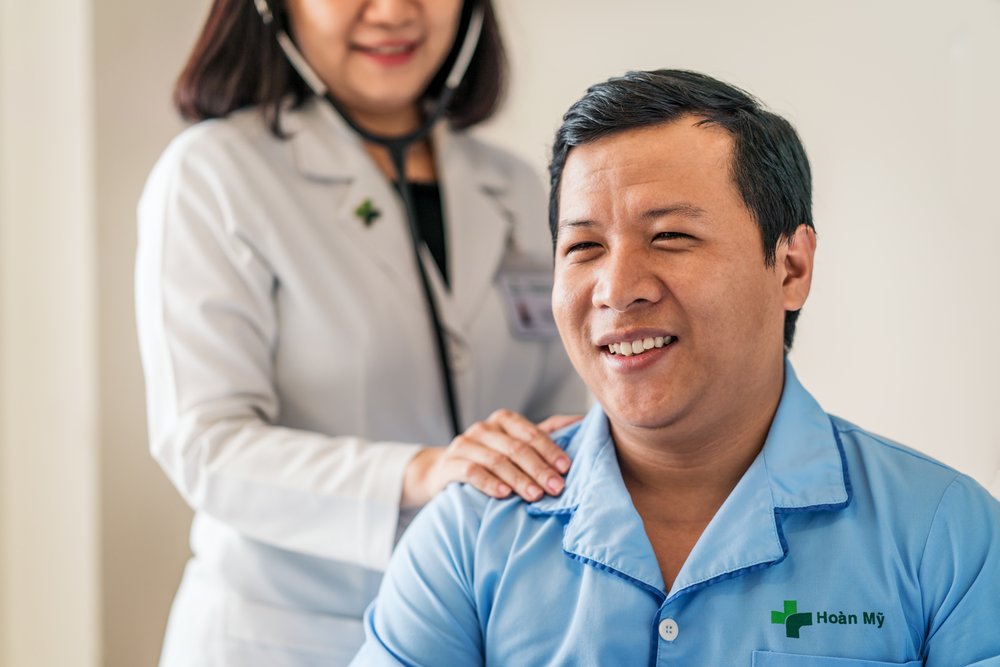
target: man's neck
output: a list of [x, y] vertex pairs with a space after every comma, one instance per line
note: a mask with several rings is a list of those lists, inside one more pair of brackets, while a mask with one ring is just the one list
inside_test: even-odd
[[707, 434], [637, 430], [612, 426], [618, 460], [624, 481], [631, 495], [657, 499], [656, 507], [673, 507], [673, 516], [679, 508], [686, 517], [712, 517], [761, 450], [776, 408], [776, 403], [772, 408], [737, 424], [721, 433]]
[[715, 427], [706, 431], [689, 428], [683, 422], [656, 429], [642, 429], [610, 424], [623, 480], [641, 519], [660, 566], [665, 586], [668, 590], [704, 530], [762, 449], [780, 398], [781, 385], [743, 413], [731, 413], [716, 419], [700, 420]]

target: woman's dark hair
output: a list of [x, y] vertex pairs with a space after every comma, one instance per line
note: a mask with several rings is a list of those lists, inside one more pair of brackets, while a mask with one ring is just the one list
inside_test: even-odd
[[[203, 28], [176, 83], [173, 97], [175, 106], [184, 120], [193, 121], [223, 117], [238, 109], [259, 106], [264, 113], [271, 131], [280, 138], [280, 110], [288, 97], [297, 107], [314, 94], [290, 65], [277, 43], [274, 23], [266, 26], [254, 7], [253, 0], [214, 0]], [[507, 70], [506, 55], [491, 0], [466, 0], [463, 5], [457, 35], [465, 35], [474, 3], [481, 2], [484, 8], [484, 23], [480, 39], [468, 69], [445, 116], [456, 130], [467, 128], [489, 118], [499, 106], [505, 89]], [[422, 99], [437, 97], [461, 46], [457, 39], [441, 68], [422, 95]], [[284, 0], [270, 0], [269, 4], [278, 25], [288, 26]]]
[[[702, 74], [683, 70], [659, 70], [630, 73], [593, 86], [567, 112], [556, 134], [550, 166], [549, 224], [554, 243], [557, 231], [561, 177], [570, 149], [618, 132], [669, 122], [686, 115], [692, 115], [725, 129], [733, 136], [734, 144], [731, 171], [733, 181], [759, 228], [766, 266], [774, 266], [777, 242], [790, 239], [801, 224], [814, 228], [811, 209], [811, 171], [805, 151], [795, 130], [785, 119], [763, 108], [759, 101], [745, 91]], [[786, 351], [791, 348], [798, 311], [786, 311], [784, 341]]]

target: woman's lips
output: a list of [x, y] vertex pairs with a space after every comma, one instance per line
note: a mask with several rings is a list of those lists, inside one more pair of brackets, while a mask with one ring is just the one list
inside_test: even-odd
[[418, 42], [387, 42], [376, 45], [368, 46], [354, 46], [355, 50], [377, 63], [384, 66], [397, 66], [405, 64], [413, 58], [418, 46]]

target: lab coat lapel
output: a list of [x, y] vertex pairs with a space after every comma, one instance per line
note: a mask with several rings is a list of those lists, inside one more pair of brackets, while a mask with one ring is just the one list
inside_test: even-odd
[[501, 171], [495, 160], [488, 160], [476, 140], [452, 132], [442, 124], [433, 132], [447, 233], [447, 252], [451, 290], [447, 298], [440, 299], [443, 320], [450, 329], [458, 333], [464, 330], [475, 316], [492, 286], [505, 251], [514, 216], [504, 202], [509, 189], [509, 179]]
[[[385, 273], [388, 279], [401, 290], [412, 290], [414, 298], [419, 298], [420, 290], [406, 218], [400, 198], [364, 150], [359, 138], [329, 106], [317, 100], [309, 101], [300, 111], [286, 115], [285, 129], [291, 135], [289, 139], [298, 169], [305, 177], [337, 189], [337, 195], [329, 215], [330, 224], [340, 228], [346, 243], [350, 243], [355, 251], [371, 258]], [[308, 127], [312, 131], [296, 131]], [[370, 214], [367, 223], [365, 212]]]
[[[505, 251], [514, 216], [505, 202], [510, 180], [473, 139], [453, 132], [442, 122], [432, 132], [445, 222], [450, 289], [445, 287], [435, 262], [423, 251], [424, 263], [436, 297], [442, 322], [456, 342], [463, 342], [465, 329], [476, 314], [494, 280]], [[380, 264], [393, 284], [413, 292], [413, 298], [422, 298], [402, 200], [365, 152], [358, 137], [332, 109], [315, 99], [298, 111], [286, 115], [286, 125], [299, 171], [305, 176], [341, 190], [330, 216], [332, 224], [340, 225], [348, 242]], [[366, 225], [358, 209], [369, 200], [379, 216]], [[316, 132], [295, 132], [304, 125], [315, 126]]]

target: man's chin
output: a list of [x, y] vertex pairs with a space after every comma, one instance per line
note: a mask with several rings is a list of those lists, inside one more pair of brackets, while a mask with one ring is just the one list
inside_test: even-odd
[[677, 425], [681, 419], [683, 413], [675, 404], [641, 405], [610, 405], [601, 402], [612, 425], [633, 430], [649, 431], [669, 429]]

